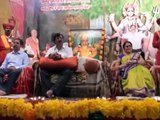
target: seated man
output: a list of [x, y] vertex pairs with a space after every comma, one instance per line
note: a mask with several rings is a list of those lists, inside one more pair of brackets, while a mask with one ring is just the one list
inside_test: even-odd
[[[62, 96], [62, 92], [65, 86], [71, 78], [72, 72], [70, 69], [65, 69], [57, 70], [53, 69], [51, 70], [45, 69], [41, 69], [40, 73], [41, 77], [41, 81], [42, 93], [43, 96], [51, 97], [55, 95], [58, 96]], [[55, 46], [51, 47], [47, 52], [45, 56], [46, 57], [51, 58], [49, 59], [57, 60], [57, 61], [64, 58], [72, 57], [73, 55], [72, 49], [65, 45], [63, 43], [64, 36], [62, 34], [58, 33], [54, 34], [52, 34], [52, 38], [51, 39], [55, 44]], [[61, 75], [55, 86], [52, 84], [50, 78], [53, 73], [57, 73]]]
[[[18, 77], [21, 72], [22, 68], [26, 67], [29, 63], [29, 59], [26, 53], [20, 50], [21, 46], [20, 43], [21, 39], [18, 38], [14, 40], [13, 45], [13, 51], [7, 54], [6, 58], [5, 59], [0, 68], [0, 95], [2, 95], [9, 94], [12, 87], [16, 81]], [[8, 79], [7, 80], [3, 78], [7, 75], [8, 77]]]
[[[34, 92], [34, 79], [35, 81], [34, 77], [35, 71], [36, 73], [36, 66], [30, 66], [31, 64], [28, 65], [28, 66], [22, 69], [21, 73], [16, 81], [16, 83], [13, 87], [11, 91], [11, 93], [16, 94], [21, 94], [25, 93], [29, 96], [27, 97], [33, 96]], [[24, 50], [24, 42], [22, 39], [20, 42], [21, 46], [21, 50], [25, 52], [27, 53], [25, 54], [27, 54], [29, 58], [35, 55], [29, 54], [28, 53], [28, 52]], [[35, 69], [32, 69], [32, 67], [35, 68]]]

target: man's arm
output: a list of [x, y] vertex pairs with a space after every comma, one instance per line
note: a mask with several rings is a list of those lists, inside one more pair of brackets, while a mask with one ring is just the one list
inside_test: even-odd
[[5, 58], [5, 59], [0, 67], [0, 68], [4, 69], [2, 68], [7, 68], [8, 58], [8, 53], [6, 57]]
[[55, 52], [54, 51], [54, 47], [50, 48], [49, 48], [46, 53], [45, 57], [49, 57], [51, 55], [49, 54], [54, 54]]

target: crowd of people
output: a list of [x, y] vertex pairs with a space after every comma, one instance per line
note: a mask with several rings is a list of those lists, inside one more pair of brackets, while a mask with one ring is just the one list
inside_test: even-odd
[[[153, 48], [157, 49], [156, 57], [156, 62], [157, 63], [153, 64], [149, 61], [148, 56], [146, 59], [143, 48], [141, 45], [143, 43], [137, 38], [145, 38], [145, 35], [137, 30], [142, 30], [147, 29], [140, 22], [137, 18], [134, 17], [134, 6], [130, 6], [125, 8], [126, 12], [127, 11], [125, 19], [121, 21], [120, 25], [116, 29], [116, 34], [107, 38], [114, 38], [115, 36], [121, 38], [121, 46], [122, 52], [118, 59], [112, 62], [111, 67], [112, 70], [115, 63], [117, 66], [114, 70], [119, 72], [120, 77], [122, 81], [122, 86], [123, 90], [126, 95], [139, 96], [150, 96], [156, 93], [157, 89], [157, 85], [160, 78], [160, 31], [155, 32], [153, 38], [153, 43], [152, 41]], [[3, 25], [3, 29], [4, 27], [5, 34], [0, 36], [0, 95], [11, 94], [12, 88], [15, 84], [17, 80], [22, 80], [26, 79], [29, 74], [33, 74], [34, 70], [34, 65], [39, 62], [40, 56], [39, 41], [37, 37], [37, 32], [35, 29], [31, 30], [31, 36], [26, 39], [25, 41], [19, 38], [16, 38], [12, 35], [14, 27], [14, 24], [8, 23]], [[72, 76], [73, 70], [69, 69], [54, 70], [40, 68], [41, 86], [41, 95], [48, 97], [57, 96], [63, 96], [63, 91], [66, 85]], [[68, 46], [64, 44], [64, 38], [63, 34], [59, 33], [53, 33], [51, 36], [51, 40], [54, 44], [54, 46], [50, 47], [46, 52], [44, 57], [57, 61], [74, 56], [74, 52], [82, 52], [79, 54], [84, 54], [84, 49], [75, 48], [73, 51]], [[55, 85], [50, 81], [51, 75], [57, 73], [61, 75], [57, 81]], [[87, 46], [86, 39], [87, 38], [83, 38], [82, 42], [82, 46]], [[91, 55], [96, 55], [96, 51], [93, 50]], [[160, 27], [160, 17], [157, 21], [157, 23]], [[149, 67], [146, 65], [150, 62], [151, 63]], [[29, 73], [25, 75], [20, 73]], [[31, 78], [36, 76], [30, 75]], [[131, 22], [130, 17], [133, 18]], [[142, 35], [144, 37], [138, 37]], [[126, 22], [127, 19], [129, 22]]]

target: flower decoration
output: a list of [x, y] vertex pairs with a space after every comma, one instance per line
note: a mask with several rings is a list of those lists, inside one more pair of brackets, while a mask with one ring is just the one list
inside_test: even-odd
[[6, 117], [12, 117], [14, 116], [18, 118], [22, 118], [22, 119], [24, 118], [24, 114], [28, 111], [33, 109], [33, 107], [31, 103], [26, 103], [24, 99], [15, 99], [17, 100], [13, 99], [0, 99], [0, 116], [4, 117], [8, 116]]
[[73, 118], [96, 119], [98, 116], [100, 119], [109, 118], [113, 118], [128, 119], [133, 118], [138, 120], [145, 119], [151, 119], [155, 120], [156, 119], [160, 119], [160, 103], [155, 100], [151, 98], [147, 98], [143, 100], [130, 100], [126, 99], [120, 100], [115, 101], [97, 98], [98, 99], [87, 99], [71, 101], [61, 100], [57, 99], [53, 100], [46, 100], [42, 102], [37, 102], [37, 103], [33, 105], [29, 102], [24, 101], [26, 100], [20, 99], [13, 100], [11, 99], [0, 99], [0, 116], [5, 117], [14, 117], [19, 118], [25, 120], [29, 119], [32, 120], [40, 119], [44, 120], [48, 118], [55, 120], [63, 119], [68, 118], [75, 119]]

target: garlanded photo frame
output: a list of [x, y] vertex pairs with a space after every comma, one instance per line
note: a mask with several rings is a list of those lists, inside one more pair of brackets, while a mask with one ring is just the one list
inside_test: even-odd
[[70, 34], [67, 36], [69, 36], [68, 40], [69, 48], [70, 46], [73, 50], [73, 52], [75, 56], [84, 57], [93, 58], [103, 61], [104, 57], [104, 50], [105, 34], [105, 30], [103, 29], [71, 29], [68, 34]]

